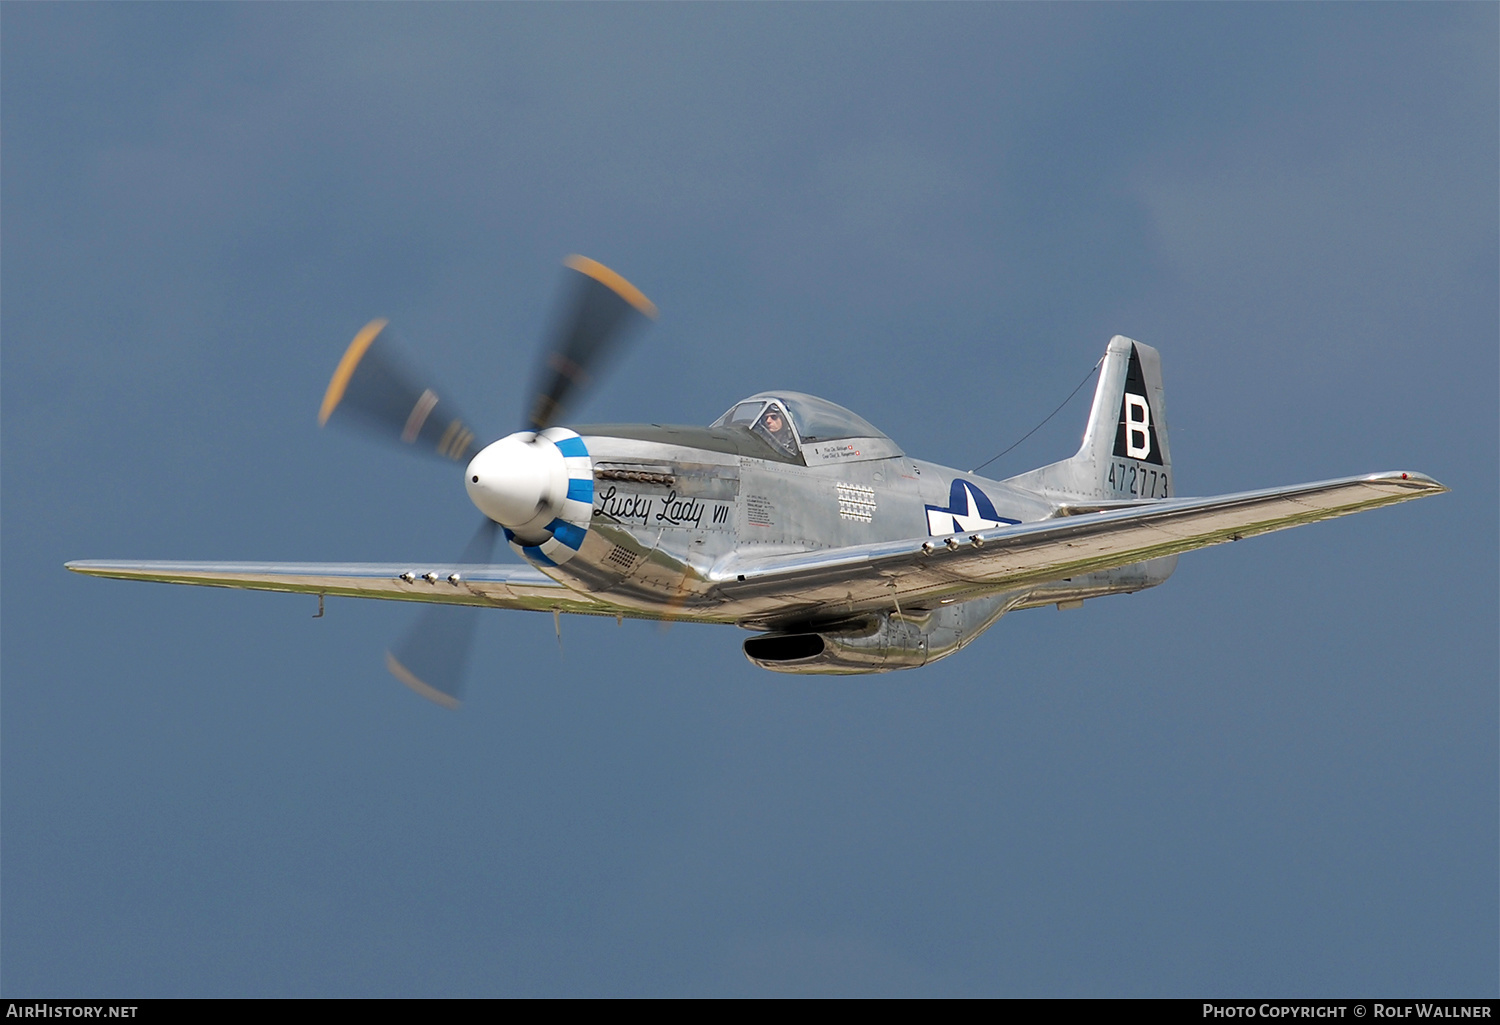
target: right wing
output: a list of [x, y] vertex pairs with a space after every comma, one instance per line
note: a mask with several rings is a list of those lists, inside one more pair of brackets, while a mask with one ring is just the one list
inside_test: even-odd
[[729, 598], [763, 602], [766, 609], [787, 608], [849, 612], [892, 605], [892, 597], [909, 602], [971, 596], [1026, 587], [1118, 567], [1447, 491], [1446, 487], [1422, 474], [1391, 472], [1211, 497], [1100, 504], [1087, 511], [1014, 526], [1003, 526], [950, 537], [919, 538], [726, 562], [716, 569], [714, 581]]
[[491, 607], [578, 612], [614, 612], [612, 607], [565, 587], [531, 567], [510, 564], [424, 566], [420, 564], [192, 562], [98, 560], [67, 562], [66, 569], [91, 576], [219, 587]]

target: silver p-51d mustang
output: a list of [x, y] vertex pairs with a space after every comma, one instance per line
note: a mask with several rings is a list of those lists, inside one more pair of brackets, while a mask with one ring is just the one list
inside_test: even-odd
[[[656, 314], [650, 302], [621, 276], [592, 260], [569, 257], [575, 292], [539, 368], [527, 429], [481, 447], [467, 422], [402, 355], [382, 320], [358, 333], [333, 374], [319, 417], [362, 425], [399, 445], [465, 465], [465, 487], [486, 520], [456, 564], [310, 564], [93, 561], [68, 563], [78, 573], [128, 579], [433, 603], [386, 659], [392, 674], [429, 699], [456, 706], [478, 610], [489, 607], [734, 624], [757, 632], [743, 643], [746, 657], [761, 668], [793, 673], [865, 673], [917, 667], [959, 651], [1008, 611], [1132, 592], [1164, 582], [1181, 552], [1446, 491], [1419, 472], [1388, 472], [1204, 498], [1178, 498], [1173, 480], [1160, 363], [1156, 349], [1118, 335], [1108, 343], [1081, 447], [1072, 457], [1000, 482], [914, 458], [865, 420], [830, 402], [794, 391], [769, 391], [745, 398], [708, 427], [646, 425], [557, 426], [566, 407], [634, 324]], [[491, 563], [497, 529], [526, 564]]]

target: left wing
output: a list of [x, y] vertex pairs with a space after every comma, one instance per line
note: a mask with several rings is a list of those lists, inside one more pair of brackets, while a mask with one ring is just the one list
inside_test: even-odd
[[1393, 472], [1212, 497], [1149, 501], [1072, 515], [1012, 526], [1004, 526], [946, 538], [922, 538], [727, 562], [716, 569], [713, 580], [730, 599], [765, 599], [767, 609], [797, 605], [805, 611], [818, 604], [852, 610], [861, 607], [890, 606], [893, 597], [914, 603], [930, 597], [969, 597], [1060, 580], [1448, 491], [1425, 474]]
[[194, 562], [109, 561], [68, 561], [66, 569], [92, 576], [233, 588], [490, 607], [579, 612], [613, 611], [610, 607], [563, 586], [530, 566], [508, 565], [444, 565], [432, 567], [419, 564]]

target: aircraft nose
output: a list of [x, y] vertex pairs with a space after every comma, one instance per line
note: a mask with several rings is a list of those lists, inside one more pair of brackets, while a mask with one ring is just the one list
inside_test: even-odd
[[489, 518], [523, 536], [529, 526], [546, 527], [567, 495], [568, 473], [562, 454], [554, 444], [528, 432], [519, 432], [490, 444], [472, 459], [466, 471], [465, 485], [471, 501]]

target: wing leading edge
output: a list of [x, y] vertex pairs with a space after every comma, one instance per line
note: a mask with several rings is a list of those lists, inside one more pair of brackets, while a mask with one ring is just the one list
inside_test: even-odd
[[605, 611], [607, 607], [563, 586], [527, 565], [443, 565], [430, 568], [419, 564], [202, 562], [122, 561], [68, 561], [67, 570], [98, 577], [244, 589], [518, 609], [593, 612]]
[[889, 605], [893, 591], [903, 601], [1021, 588], [1130, 564], [1444, 492], [1448, 488], [1420, 473], [1390, 472], [1212, 497], [1141, 502], [1129, 507], [1062, 517], [946, 538], [923, 538], [725, 563], [715, 572], [716, 582], [731, 599], [795, 594], [799, 599], [842, 605]]

